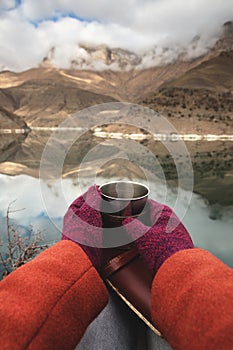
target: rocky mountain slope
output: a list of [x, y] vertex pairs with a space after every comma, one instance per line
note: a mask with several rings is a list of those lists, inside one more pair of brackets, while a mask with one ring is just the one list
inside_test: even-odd
[[151, 68], [146, 70], [118, 71], [120, 72], [108, 70], [98, 72], [81, 70], [66, 70], [56, 69], [52, 67], [46, 68], [43, 67], [16, 74], [17, 73], [5, 72], [0, 73], [0, 103], [3, 107], [25, 119], [29, 125], [43, 126], [47, 121], [51, 125], [56, 125], [69, 114], [88, 106], [117, 100], [131, 102], [135, 102], [140, 98], [150, 92], [155, 90], [165, 82], [180, 76], [192, 67], [197, 66], [199, 61], [193, 62], [177, 62], [171, 65]]
[[[1, 107], [0, 108], [0, 127], [1, 125], [0, 134], [0, 162], [12, 158], [21, 146], [23, 142], [26, 138], [30, 130], [28, 128], [25, 122], [17, 116]], [[19, 133], [8, 133], [11, 131], [10, 129], [22, 131]]]
[[[162, 86], [168, 90], [172, 87], [181, 87], [183, 81], [187, 81], [182, 87], [188, 88], [188, 83], [192, 78], [193, 84], [189, 83], [190, 88], [203, 89], [205, 78], [201, 69], [202, 63], [206, 68], [206, 72], [212, 65], [212, 69], [217, 72], [210, 84], [220, 86], [222, 81], [224, 81], [222, 73], [220, 74], [222, 67], [226, 76], [225, 84], [231, 85], [230, 76], [233, 59], [231, 55], [228, 57], [221, 57], [221, 64], [219, 63], [218, 56], [215, 57], [216, 63], [212, 60], [207, 61], [206, 57], [194, 62], [178, 62], [168, 66], [156, 67], [141, 71], [119, 72], [109, 71], [95, 72], [91, 71], [59, 70], [52, 68], [40, 68], [17, 74], [7, 72], [0, 74], [0, 102], [1, 106], [23, 118], [30, 126], [57, 125], [70, 114], [76, 111], [92, 105], [114, 101], [139, 102], [148, 100], [152, 94], [160, 94], [158, 88]], [[222, 90], [227, 90], [227, 86], [222, 85]], [[199, 88], [196, 83], [199, 78]], [[167, 86], [163, 83], [170, 82]], [[192, 76], [196, 73], [196, 77]]]
[[[148, 104], [152, 108], [159, 108], [164, 109], [160, 102], [151, 103], [151, 100], [161, 99], [161, 86], [169, 95], [171, 89], [198, 90], [202, 95], [203, 89], [220, 93], [232, 92], [233, 42], [231, 23], [224, 26], [224, 34], [217, 42], [214, 48], [204, 55], [195, 59], [188, 59], [184, 57], [170, 63], [140, 70], [138, 64], [141, 59], [134, 54], [120, 49], [110, 49], [105, 47], [93, 48], [84, 47], [88, 52], [90, 57], [100, 59], [111, 68], [113, 63], [117, 63], [123, 69], [119, 70], [108, 69], [95, 71], [94, 70], [76, 69], [78, 63], [72, 62], [70, 69], [57, 69], [51, 65], [53, 48], [39, 68], [35, 68], [21, 73], [5, 72], [0, 73], [0, 106], [24, 119], [29, 126], [42, 126], [47, 125], [56, 126], [69, 115], [76, 111], [92, 105], [118, 100]], [[177, 95], [177, 101], [173, 98], [175, 104], [183, 104], [184, 97], [180, 91]], [[214, 99], [219, 97], [214, 95]], [[181, 107], [180, 112], [184, 112]]]
[[[26, 124], [30, 127], [55, 127], [73, 113], [86, 107], [107, 102], [124, 101], [142, 104], [161, 113], [174, 125], [179, 134], [232, 134], [233, 126], [233, 31], [229, 23], [225, 28], [224, 35], [207, 54], [192, 60], [179, 60], [168, 64], [141, 70], [136, 68], [139, 58], [121, 50], [110, 50], [103, 47], [95, 52], [92, 48], [88, 49], [91, 54], [103, 59], [109, 65], [117, 61], [122, 64], [122, 70], [76, 70], [77, 62], [73, 62], [70, 69], [55, 69], [47, 57], [40, 67], [19, 73], [7, 72], [0, 73], [0, 128], [25, 128]], [[233, 151], [232, 142], [211, 143], [201, 141], [186, 143], [194, 165], [195, 183], [194, 190], [213, 202], [230, 203], [232, 196], [232, 171]], [[14, 134], [1, 135], [1, 142], [0, 172], [11, 174], [24, 173], [37, 176], [44, 147], [50, 135], [49, 131], [32, 131], [27, 134], [18, 135]], [[90, 131], [82, 139], [67, 158], [64, 168], [64, 176], [76, 175], [80, 170], [79, 166], [83, 156], [93, 147], [103, 141]], [[134, 176], [141, 176], [134, 165], [140, 160], [146, 169], [151, 169], [151, 160], [147, 153], [133, 151], [131, 164], [108, 164], [100, 170], [100, 175], [111, 177], [115, 174], [124, 174], [128, 167]], [[176, 181], [177, 173], [172, 159], [168, 152], [151, 139], [139, 141], [142, 146], [157, 155], [159, 161], [163, 168], [168, 181]], [[112, 146], [104, 145], [95, 159], [96, 163], [110, 154], [118, 156], [119, 152]], [[107, 125], [108, 119], [103, 119], [106, 131], [113, 132], [115, 126]], [[86, 164], [86, 168], [81, 170], [88, 176], [90, 164]], [[134, 69], [125, 69], [129, 62]], [[118, 122], [127, 122], [127, 118], [121, 118]], [[225, 193], [229, 194], [227, 199]]]
[[26, 121], [29, 126], [35, 125], [38, 126], [56, 126], [70, 114], [77, 110], [85, 108], [94, 104], [97, 104], [115, 101], [115, 99], [111, 97], [80, 89], [73, 81], [68, 79], [55, 70], [45, 69], [39, 69], [19, 75], [19, 84], [12, 87], [5, 88], [0, 90], [0, 102], [3, 107], [13, 112]]
[[143, 104], [162, 113], [175, 125], [180, 133], [188, 131], [199, 134], [209, 133], [218, 134], [228, 134], [232, 133], [233, 121], [233, 51], [227, 52], [220, 52], [218, 56], [202, 63], [184, 74], [180, 77], [164, 84], [157, 90], [138, 100], [138, 104]]
[[0, 121], [1, 129], [24, 129], [26, 132], [27, 130], [27, 126], [25, 122], [15, 114], [10, 112], [2, 107], [0, 105]]

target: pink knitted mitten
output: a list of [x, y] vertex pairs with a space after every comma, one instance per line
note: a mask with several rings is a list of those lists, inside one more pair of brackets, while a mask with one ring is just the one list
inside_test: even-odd
[[98, 186], [94, 185], [88, 189], [88, 191], [76, 199], [70, 206], [64, 217], [63, 223], [62, 240], [66, 239], [71, 240], [78, 243], [82, 248], [88, 256], [91, 261], [97, 270], [99, 270], [101, 265], [102, 259], [102, 252], [100, 248], [102, 243], [102, 219], [100, 211], [101, 201], [101, 194]]
[[123, 221], [127, 234], [136, 239], [135, 242], [139, 252], [150, 270], [154, 273], [156, 273], [165, 260], [178, 251], [186, 249], [194, 248], [192, 240], [187, 230], [170, 208], [152, 200], [148, 200], [148, 204], [150, 209], [150, 217], [152, 225], [151, 228], [145, 225], [137, 219], [128, 218]]

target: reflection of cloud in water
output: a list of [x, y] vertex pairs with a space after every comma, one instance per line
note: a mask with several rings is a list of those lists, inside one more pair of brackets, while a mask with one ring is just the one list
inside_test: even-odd
[[196, 195], [193, 195], [192, 201], [189, 209], [183, 221], [186, 226], [191, 234], [195, 245], [201, 248], [209, 250], [227, 263], [233, 267], [233, 235], [232, 231], [233, 217], [232, 213], [225, 211], [224, 213], [224, 208], [222, 208], [222, 217], [217, 220], [213, 220], [209, 218], [209, 209], [204, 202], [203, 199]]
[[[42, 199], [39, 182], [37, 179], [22, 175], [13, 177], [4, 175], [0, 175], [0, 186], [1, 190], [0, 207], [0, 212], [1, 216], [5, 216], [7, 208], [10, 202], [17, 199], [13, 209], [18, 209], [25, 208], [25, 210], [16, 212], [10, 215], [21, 225], [26, 226], [32, 224], [35, 229], [46, 230], [46, 239], [50, 240], [59, 239], [62, 226], [62, 218], [69, 205], [80, 193], [79, 186], [75, 185], [75, 179], [65, 179], [62, 183], [65, 200], [62, 194], [58, 182], [46, 186], [43, 190], [46, 196], [46, 209]], [[183, 221], [191, 234], [194, 241], [195, 245], [211, 251], [233, 267], [233, 248], [232, 229], [233, 219], [232, 212], [228, 212], [222, 208], [222, 217], [216, 220], [209, 219], [209, 210], [202, 198], [194, 194], [193, 197]], [[152, 198], [160, 201], [164, 201], [164, 186], [150, 183]], [[176, 195], [175, 191], [168, 189], [165, 203], [173, 207], [176, 199]], [[187, 204], [185, 191], [183, 191], [182, 200], [176, 213], [178, 215], [183, 212]], [[92, 184], [87, 181], [81, 185], [84, 190]], [[101, 178], [100, 183], [105, 182]]]

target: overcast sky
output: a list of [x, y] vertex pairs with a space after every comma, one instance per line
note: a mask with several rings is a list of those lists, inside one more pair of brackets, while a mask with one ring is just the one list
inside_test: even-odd
[[[233, 0], [120, 0], [116, 1], [102, 0], [0, 0], [0, 70], [8, 70], [18, 71], [37, 66], [49, 52], [50, 48], [55, 47], [53, 62], [56, 66], [68, 68], [71, 60], [75, 59], [77, 55], [85, 57], [85, 51], [79, 48], [79, 44], [99, 45], [106, 44], [112, 48], [119, 47], [129, 50], [141, 55], [156, 47], [156, 53], [163, 56], [165, 47], [169, 48], [165, 55], [176, 55], [188, 48], [190, 55], [194, 57], [202, 53], [212, 45], [218, 36], [222, 24], [229, 20], [233, 19]], [[201, 35], [201, 40], [197, 47], [193, 48], [189, 43], [195, 35]], [[146, 59], [148, 64], [154, 64], [149, 54]]]

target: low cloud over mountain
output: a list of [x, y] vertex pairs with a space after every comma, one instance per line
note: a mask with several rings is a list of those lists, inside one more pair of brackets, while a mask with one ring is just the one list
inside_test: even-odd
[[[118, 48], [128, 51], [139, 60], [139, 68], [144, 68], [165, 63], [169, 63], [182, 56], [182, 59], [195, 58], [207, 52], [215, 43], [217, 39], [221, 34], [221, 28], [222, 24], [233, 18], [232, 0], [219, 1], [202, 0], [192, 0], [188, 2], [183, 0], [139, 0], [111, 2], [106, 0], [99, 2], [91, 0], [82, 1], [66, 0], [59, 1], [55, 0], [48, 1], [44, 0], [39, 1], [25, 0], [2, 0], [0, 4], [0, 70], [22, 71], [39, 65], [45, 58], [49, 58], [52, 64], [60, 68], [70, 68], [73, 62], [77, 62], [77, 68], [105, 69], [108, 64], [97, 55], [93, 60], [89, 49], [103, 45], [111, 49]], [[110, 68], [115, 70], [123, 68], [113, 64]]]

